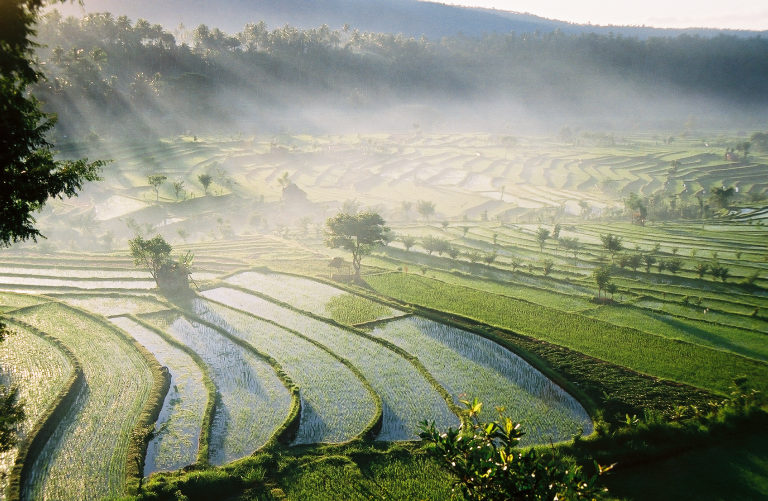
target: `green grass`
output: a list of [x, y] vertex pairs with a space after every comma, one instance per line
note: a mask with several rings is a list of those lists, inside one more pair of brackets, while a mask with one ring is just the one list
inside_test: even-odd
[[126, 458], [129, 448], [129, 438], [150, 395], [153, 385], [151, 369], [139, 351], [114, 330], [77, 311], [56, 303], [51, 303], [21, 311], [14, 317], [56, 338], [69, 348], [82, 364], [88, 390], [79, 396], [76, 403], [34, 463], [30, 494], [32, 498], [44, 496], [55, 499], [84, 499], [123, 494], [126, 480]]
[[276, 299], [290, 304], [298, 309], [306, 311], [330, 318], [344, 324], [349, 325], [373, 321], [397, 315], [396, 311], [391, 308], [361, 297], [349, 294], [338, 288], [308, 278], [279, 273], [267, 273], [251, 271], [234, 275], [225, 279], [225, 282], [272, 297]]
[[105, 316], [149, 313], [162, 310], [167, 309], [167, 305], [160, 302], [153, 296], [123, 295], [116, 295], [102, 294], [98, 295], [84, 294], [70, 294], [60, 296], [61, 300], [74, 306]]
[[[50, 342], [19, 325], [11, 325], [12, 334], [0, 344], [0, 366], [2, 370], [0, 377], [0, 384], [19, 387], [19, 400], [23, 405], [25, 417], [18, 430], [18, 441], [25, 440], [35, 425], [54, 402], [69, 380], [73, 368], [66, 355]], [[9, 451], [0, 454], [0, 470], [6, 472], [10, 471], [17, 456], [18, 449], [14, 447]], [[0, 488], [5, 489], [8, 478], [7, 474], [0, 477]]]
[[291, 402], [291, 395], [270, 365], [255, 354], [232, 341], [216, 330], [174, 312], [145, 314], [141, 319], [166, 332], [176, 340], [192, 349], [200, 356], [207, 366], [220, 397], [219, 403], [216, 407], [210, 441], [209, 462], [218, 465], [249, 455], [266, 444], [276, 430], [286, 420]]
[[0, 313], [15, 309], [40, 304], [46, 300], [37, 296], [5, 292], [0, 292]]
[[618, 471], [606, 477], [605, 481], [612, 495], [629, 500], [678, 500], [682, 499], [721, 500], [755, 500], [768, 498], [768, 477], [765, 473], [768, 469], [768, 433], [754, 433], [749, 435], [723, 441], [664, 459]]
[[597, 307], [584, 313], [584, 315], [609, 322], [614, 325], [628, 327], [648, 333], [685, 341], [728, 351], [764, 361], [768, 361], [768, 334], [759, 333], [697, 320], [691, 320], [633, 307], [631, 305], [625, 306], [606, 305]]
[[470, 332], [419, 317], [410, 317], [405, 319], [390, 321], [373, 329], [372, 334], [388, 340], [418, 358], [430, 372], [454, 397], [458, 406], [460, 400], [478, 398], [484, 403], [484, 418], [496, 418], [496, 407], [504, 407], [515, 421], [523, 423], [527, 432], [522, 442], [526, 445], [568, 440], [582, 430], [587, 436], [592, 430], [591, 420], [579, 402], [523, 360], [494, 342]]
[[352, 325], [370, 322], [391, 316], [393, 312], [392, 308], [372, 301], [353, 294], [342, 294], [331, 298], [326, 305], [326, 310], [329, 314], [331, 319], [347, 325]]
[[721, 351], [651, 335], [631, 328], [617, 326], [581, 315], [566, 313], [508, 297], [495, 295], [418, 276], [392, 273], [367, 277], [368, 283], [379, 293], [408, 302], [457, 314], [571, 348], [591, 356], [637, 370], [641, 372], [725, 393], [734, 377], [745, 374], [759, 390], [768, 390], [768, 365]]
[[279, 474], [279, 484], [289, 500], [309, 499], [334, 501], [339, 500], [398, 499], [441, 500], [452, 499], [451, 486], [454, 480], [434, 460], [423, 454], [413, 454], [393, 445], [393, 451], [388, 453], [362, 451], [351, 454], [326, 454], [310, 453], [294, 459]]
[[633, 303], [639, 307], [651, 311], [659, 311], [686, 318], [693, 319], [697, 319], [706, 322], [716, 323], [722, 326], [728, 326], [762, 332], [764, 336], [768, 334], [765, 330], [767, 323], [762, 319], [754, 319], [749, 317], [731, 314], [715, 311], [705, 311], [706, 305], [698, 306], [686, 305], [651, 299], [641, 299]]
[[145, 476], [157, 471], [165, 471], [178, 469], [196, 462], [198, 454], [198, 446], [208, 399], [202, 370], [189, 355], [166, 341], [158, 334], [126, 317], [111, 318], [111, 322], [129, 334], [148, 350], [163, 366], [168, 367], [171, 377], [171, 383], [158, 419], [155, 425], [155, 433], [149, 443], [143, 472]]

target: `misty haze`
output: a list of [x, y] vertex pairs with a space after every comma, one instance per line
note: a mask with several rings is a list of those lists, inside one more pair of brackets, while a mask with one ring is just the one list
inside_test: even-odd
[[33, 0], [10, 0], [0, 9], [1, 185], [0, 260], [0, 499], [234, 499], [759, 499], [768, 497], [768, 313], [768, 36], [762, 31], [586, 25], [514, 12], [402, 0], [84, 2], [40, 6]]

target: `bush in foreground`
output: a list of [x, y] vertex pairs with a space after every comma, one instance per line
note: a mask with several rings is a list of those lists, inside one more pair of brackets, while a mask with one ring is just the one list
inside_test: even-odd
[[[440, 459], [442, 465], [458, 478], [455, 485], [468, 500], [548, 500], [571, 499], [601, 499], [608, 492], [597, 484], [597, 475], [587, 476], [579, 466], [558, 455], [554, 449], [542, 452], [536, 449], [522, 450], [517, 448], [522, 432], [520, 425], [504, 415], [503, 409], [499, 409], [499, 420], [485, 423], [479, 420], [478, 415], [483, 405], [476, 399], [472, 402], [462, 401], [468, 408], [470, 420], [469, 430], [451, 429], [444, 433], [437, 432], [433, 423], [422, 422], [421, 438], [431, 445], [431, 453]], [[597, 466], [600, 472], [607, 470]]]

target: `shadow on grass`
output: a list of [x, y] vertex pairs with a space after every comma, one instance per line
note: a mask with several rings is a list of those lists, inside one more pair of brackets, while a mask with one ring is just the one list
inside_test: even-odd
[[749, 500], [768, 499], [768, 431], [757, 435], [745, 436], [702, 449], [696, 449], [668, 459], [627, 469], [605, 477], [605, 483], [613, 496], [630, 500], [680, 500], [685, 499], [708, 500]]

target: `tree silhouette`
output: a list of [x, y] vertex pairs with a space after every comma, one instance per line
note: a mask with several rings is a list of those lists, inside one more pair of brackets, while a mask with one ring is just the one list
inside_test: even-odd
[[180, 179], [174, 182], [173, 183], [173, 189], [175, 194], [176, 200], [179, 200], [181, 192], [182, 194], [184, 190], [184, 184], [183, 180]]
[[710, 199], [713, 204], [721, 208], [728, 208], [730, 200], [735, 194], [735, 189], [732, 187], [726, 188], [723, 186], [719, 187], [713, 187], [710, 191]]
[[435, 212], [435, 206], [434, 202], [425, 200], [419, 200], [417, 203], [417, 212], [428, 222], [430, 218]]
[[189, 280], [193, 255], [189, 251], [177, 260], [171, 258], [172, 247], [161, 235], [157, 235], [148, 241], [139, 235], [129, 241], [130, 250], [135, 264], [148, 270], [160, 289], [175, 293], [182, 292], [189, 289]]
[[563, 237], [558, 240], [559, 245], [560, 245], [567, 251], [572, 251], [574, 259], [576, 260], [577, 254], [581, 247], [579, 240], [575, 237]]
[[482, 258], [482, 259], [489, 267], [494, 262], [497, 256], [496, 250], [491, 252], [485, 253]]
[[415, 237], [409, 235], [405, 235], [401, 237], [401, 241], [405, 247], [406, 251], [409, 251], [412, 246], [416, 243], [416, 241]]
[[212, 177], [208, 174], [200, 174], [198, 177], [198, 181], [200, 182], [203, 187], [205, 195], [209, 194], [208, 193], [208, 189], [212, 181]]
[[147, 177], [149, 183], [153, 188], [156, 193], [156, 201], [159, 201], [159, 188], [168, 178], [164, 175], [151, 175]]

